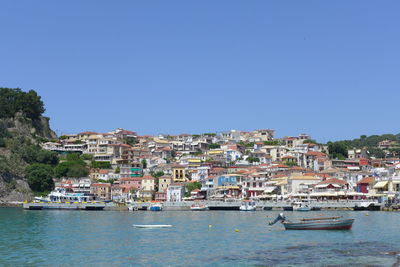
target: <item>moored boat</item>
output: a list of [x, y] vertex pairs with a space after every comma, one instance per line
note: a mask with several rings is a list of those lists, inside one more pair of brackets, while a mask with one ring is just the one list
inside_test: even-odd
[[272, 222], [268, 225], [272, 225], [279, 221], [281, 221], [285, 228], [285, 230], [350, 230], [353, 224], [354, 219], [345, 219], [339, 216], [335, 217], [328, 217], [300, 219], [299, 221], [294, 222], [287, 220], [282, 213]]
[[208, 209], [208, 207], [204, 205], [200, 204], [193, 204], [190, 208], [190, 210], [195, 211], [203, 211]]
[[253, 201], [244, 201], [241, 205], [239, 209], [241, 211], [255, 211], [256, 209], [256, 203]]
[[160, 204], [152, 204], [149, 209], [151, 211], [161, 211], [162, 209], [162, 205]]
[[294, 211], [310, 211], [311, 209], [311, 208], [307, 203], [301, 202], [295, 202], [292, 204], [293, 210]]
[[134, 224], [133, 227], [138, 228], [169, 228], [173, 226], [171, 225], [138, 225]]

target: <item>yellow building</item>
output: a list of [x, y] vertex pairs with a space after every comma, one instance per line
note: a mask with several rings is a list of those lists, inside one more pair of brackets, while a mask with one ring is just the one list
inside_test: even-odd
[[186, 172], [185, 167], [178, 165], [176, 165], [172, 167], [173, 179], [174, 182], [185, 182], [186, 180]]
[[189, 167], [193, 168], [201, 166], [201, 159], [191, 158], [192, 159], [188, 159], [188, 161]]

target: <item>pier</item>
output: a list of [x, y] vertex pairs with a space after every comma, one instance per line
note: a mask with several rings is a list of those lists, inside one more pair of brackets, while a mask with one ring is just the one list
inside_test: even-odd
[[92, 202], [62, 202], [58, 203], [52, 202], [42, 202], [38, 203], [33, 202], [29, 203], [24, 203], [23, 206], [24, 209], [33, 210], [54, 209], [78, 210], [102, 210], [106, 207], [106, 203]]
[[[346, 210], [380, 210], [384, 207], [384, 203], [380, 203], [371, 201], [353, 200], [347, 201], [311, 201], [307, 203], [312, 209], [319, 210], [345, 209]], [[241, 201], [205, 201], [201, 203], [209, 208], [209, 210], [239, 210], [242, 203]], [[256, 204], [257, 210], [290, 210], [292, 207], [292, 201], [257, 201]], [[184, 201], [180, 202], [163, 202], [163, 210], [190, 210], [190, 207], [195, 203], [190, 201]], [[148, 210], [152, 203], [148, 202], [136, 202], [131, 204], [135, 210]]]

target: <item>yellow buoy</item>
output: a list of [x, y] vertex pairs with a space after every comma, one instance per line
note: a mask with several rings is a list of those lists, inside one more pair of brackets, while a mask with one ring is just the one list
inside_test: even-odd
[[369, 216], [369, 214], [367, 213], [365, 213], [365, 216]]
[[239, 232], [239, 229], [235, 229], [235, 232]]
[[213, 225], [208, 225], [209, 228], [213, 227], [211, 226]]

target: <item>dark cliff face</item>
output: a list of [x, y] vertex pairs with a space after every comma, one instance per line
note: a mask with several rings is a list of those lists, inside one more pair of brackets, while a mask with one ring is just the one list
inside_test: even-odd
[[[22, 160], [19, 156], [13, 153], [9, 147], [6, 145], [0, 148], [0, 206], [2, 202], [22, 201], [32, 199], [33, 195], [26, 181], [25, 174], [25, 168], [28, 164]], [[3, 130], [6, 129], [7, 134], [6, 143], [7, 143], [24, 138], [28, 139], [32, 144], [37, 145], [41, 142], [57, 138], [56, 134], [51, 129], [49, 125], [49, 118], [45, 117], [40, 117], [37, 119], [32, 119], [28, 118], [19, 112], [14, 118], [4, 118], [0, 119], [0, 126]]]
[[0, 119], [0, 123], [5, 127], [12, 136], [21, 135], [26, 137], [35, 139], [35, 137], [38, 137], [46, 139], [54, 139], [58, 136], [50, 129], [49, 123], [50, 119], [47, 117], [40, 117], [37, 119], [32, 119], [28, 118], [21, 113], [17, 113], [14, 118], [6, 118]]

